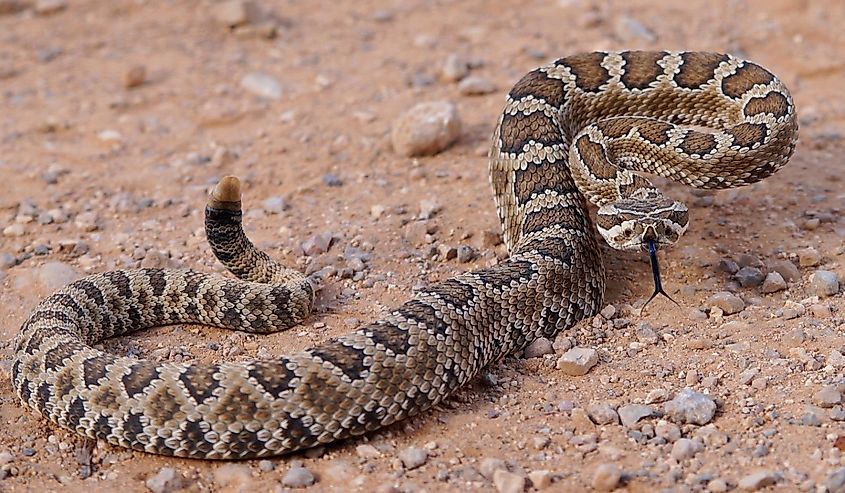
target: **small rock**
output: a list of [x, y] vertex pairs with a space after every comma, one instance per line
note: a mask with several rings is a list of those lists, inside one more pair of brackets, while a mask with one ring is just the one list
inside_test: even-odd
[[738, 489], [746, 491], [756, 491], [776, 483], [778, 479], [778, 474], [767, 471], [759, 471], [761, 472], [754, 473], [744, 477], [738, 482]]
[[710, 297], [709, 304], [722, 310], [725, 315], [729, 315], [737, 313], [741, 311], [745, 308], [745, 304], [743, 300], [737, 296], [724, 290], [723, 292], [719, 292]]
[[304, 488], [312, 485], [315, 483], [316, 479], [310, 471], [304, 467], [300, 466], [294, 466], [289, 469], [283, 477], [281, 482], [283, 486], [291, 488]]
[[464, 57], [456, 53], [451, 53], [446, 59], [441, 70], [441, 78], [448, 82], [456, 82], [462, 79], [468, 75], [470, 68], [469, 61]]
[[672, 447], [671, 456], [679, 462], [685, 460], [690, 459], [698, 452], [700, 448], [697, 442], [686, 438], [681, 438], [676, 440]]
[[588, 416], [591, 420], [598, 425], [602, 425], [615, 424], [619, 422], [619, 415], [613, 407], [606, 403], [593, 403], [587, 409]]
[[743, 267], [734, 275], [735, 279], [739, 282], [742, 287], [755, 287], [761, 285], [765, 278], [764, 274], [759, 268], [753, 267]]
[[619, 486], [621, 479], [621, 471], [616, 464], [609, 463], [605, 463], [598, 466], [595, 470], [592, 480], [592, 486], [595, 491], [606, 492], [612, 491]]
[[169, 467], [165, 467], [160, 469], [156, 475], [149, 478], [145, 481], [145, 484], [148, 489], [154, 493], [169, 493], [177, 491], [183, 487], [183, 477], [174, 469]]
[[719, 478], [714, 478], [708, 482], [707, 487], [707, 491], [710, 493], [725, 493], [729, 491], [730, 487], [726, 480]]
[[684, 388], [670, 401], [665, 404], [665, 411], [668, 417], [674, 421], [681, 424], [688, 423], [700, 425], [705, 425], [711, 421], [716, 411], [716, 404], [711, 398], [704, 394], [695, 391], [689, 388]]
[[654, 415], [654, 411], [651, 407], [639, 404], [631, 404], [619, 407], [617, 411], [623, 425], [624, 427], [633, 428], [640, 420]]
[[264, 460], [259, 461], [258, 466], [260, 471], [263, 472], [270, 472], [274, 470], [275, 469], [275, 465], [273, 461], [268, 460], [264, 459]]
[[732, 275], [736, 274], [740, 268], [738, 264], [734, 260], [728, 259], [720, 259], [718, 266], [718, 270]]
[[833, 349], [826, 359], [827, 364], [837, 368], [841, 368], [845, 367], [845, 356], [840, 351]]
[[262, 201], [262, 209], [266, 212], [270, 214], [281, 214], [287, 208], [287, 204], [284, 198], [280, 196], [273, 196], [275, 197], [270, 197]]
[[828, 318], [832, 316], [832, 311], [829, 305], [820, 303], [816, 303], [810, 306], [810, 311], [813, 317], [818, 318]]
[[492, 481], [496, 472], [500, 470], [507, 471], [508, 469], [506, 464], [502, 459], [487, 457], [482, 459], [479, 466], [479, 473], [490, 481]]
[[73, 267], [66, 263], [57, 261], [52, 261], [46, 263], [38, 268], [36, 272], [36, 280], [43, 293], [51, 293], [57, 291], [81, 277], [80, 275]]
[[812, 396], [815, 404], [823, 408], [830, 408], [843, 402], [842, 394], [836, 385], [826, 385]]
[[607, 320], [612, 320], [615, 316], [617, 314], [617, 310], [615, 306], [613, 305], [608, 305], [602, 309], [600, 313], [602, 317], [606, 319]]
[[777, 272], [770, 272], [766, 277], [762, 285], [761, 291], [766, 294], [769, 294], [781, 291], [787, 289], [787, 284], [781, 274]]
[[818, 270], [810, 276], [810, 285], [812, 293], [820, 297], [832, 296], [838, 294], [840, 287], [839, 279], [835, 272], [823, 270]]
[[26, 232], [24, 225], [19, 223], [15, 223], [5, 227], [3, 230], [3, 235], [9, 237], [19, 237], [23, 236]]
[[776, 260], [768, 264], [768, 270], [771, 272], [775, 272], [781, 275], [783, 279], [789, 282], [795, 282], [801, 280], [801, 275], [799, 269], [795, 265], [795, 264], [788, 260]]
[[525, 478], [521, 475], [512, 473], [505, 470], [498, 469], [494, 473], [493, 478], [493, 482], [496, 488], [499, 493], [522, 493], [525, 488]]
[[458, 89], [461, 94], [467, 96], [480, 95], [484, 95], [492, 93], [496, 91], [496, 85], [488, 79], [478, 76], [467, 76], [458, 85]]
[[813, 406], [808, 406], [805, 413], [801, 417], [800, 421], [803, 426], [816, 427], [821, 426], [821, 419], [819, 413], [818, 414]]
[[531, 482], [534, 489], [538, 490], [542, 490], [547, 488], [551, 485], [552, 481], [552, 473], [547, 470], [537, 470], [531, 471], [528, 475], [528, 477]]
[[282, 90], [280, 83], [272, 76], [268, 74], [259, 72], [252, 72], [242, 77], [240, 84], [243, 89], [260, 97], [275, 100], [281, 98]]
[[466, 263], [471, 261], [476, 258], [477, 255], [473, 248], [467, 245], [460, 245], [457, 247], [456, 256], [458, 263]]
[[380, 452], [377, 448], [369, 444], [361, 444], [356, 447], [356, 454], [360, 457], [366, 459], [373, 459], [381, 457], [382, 454]]
[[424, 220], [430, 219], [443, 208], [437, 201], [426, 199], [420, 201], [419, 207], [420, 207], [419, 219]]
[[141, 86], [146, 80], [146, 67], [143, 65], [134, 65], [125, 72], [123, 76], [123, 84], [125, 88], [129, 89]]
[[428, 459], [428, 451], [423, 448], [410, 447], [399, 453], [399, 458], [406, 469], [415, 469], [425, 464]]
[[96, 213], [92, 211], [84, 212], [77, 215], [74, 221], [75, 226], [82, 231], [89, 232], [98, 230], [98, 218]]
[[815, 248], [809, 247], [798, 252], [799, 262], [800, 267], [813, 267], [819, 265], [821, 262], [821, 255]]
[[123, 136], [119, 131], [111, 129], [101, 130], [97, 135], [98, 139], [106, 143], [118, 143], [123, 141]]
[[598, 363], [598, 353], [593, 348], [575, 347], [565, 352], [557, 361], [556, 365], [557, 369], [562, 370], [566, 375], [577, 376], [585, 375], [593, 367]]
[[789, 320], [797, 318], [803, 315], [807, 311], [803, 304], [795, 302], [791, 300], [787, 300], [784, 304], [784, 307], [781, 312], [784, 319]]
[[64, 0], [37, 0], [34, 6], [34, 10], [36, 14], [44, 16], [52, 15], [66, 9], [68, 3]]
[[398, 154], [408, 157], [434, 155], [444, 150], [459, 138], [461, 129], [461, 123], [456, 107], [451, 103], [443, 101], [419, 103], [402, 115], [394, 123], [391, 134], [393, 148]]
[[241, 25], [247, 24], [251, 19], [255, 17], [256, 11], [255, 5], [251, 1], [237, 0], [229, 0], [218, 3], [213, 9], [212, 14], [217, 22], [227, 27], [235, 27]]
[[334, 237], [331, 233], [320, 233], [313, 235], [301, 243], [301, 248], [304, 254], [308, 256], [316, 256], [327, 252], [333, 243]]
[[338, 187], [343, 186], [344, 182], [338, 175], [332, 173], [328, 173], [323, 175], [322, 180], [324, 184], [329, 187]]
[[840, 468], [829, 475], [826, 480], [825, 483], [828, 493], [845, 493], [845, 468]]
[[547, 354], [553, 354], [554, 352], [553, 346], [551, 341], [544, 337], [539, 337], [530, 343], [525, 349], [523, 353], [524, 358], [528, 359], [541, 357]]

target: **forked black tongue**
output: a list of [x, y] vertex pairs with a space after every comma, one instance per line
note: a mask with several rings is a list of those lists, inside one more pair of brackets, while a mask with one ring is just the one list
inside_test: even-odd
[[657, 255], [657, 250], [655, 242], [652, 240], [648, 240], [647, 244], [649, 253], [655, 288], [653, 293], [642, 307], [640, 313], [642, 314], [646, 306], [658, 295], [662, 295], [671, 301], [676, 305], [680, 307], [680, 305], [664, 291], [662, 285], [658, 260]]

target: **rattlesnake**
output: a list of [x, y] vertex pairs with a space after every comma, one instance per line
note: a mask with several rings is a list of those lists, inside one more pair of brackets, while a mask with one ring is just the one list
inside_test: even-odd
[[511, 90], [493, 136], [489, 171], [509, 257], [495, 266], [457, 276], [422, 291], [380, 320], [317, 347], [290, 356], [240, 363], [160, 363], [104, 353], [91, 346], [101, 339], [152, 326], [190, 322], [262, 333], [288, 328], [308, 317], [315, 292], [308, 280], [298, 272], [284, 268], [253, 247], [242, 231], [239, 181], [226, 177], [214, 190], [205, 213], [208, 238], [215, 255], [240, 281], [189, 270], [117, 270], [80, 279], [43, 301], [26, 321], [17, 340], [12, 372], [13, 385], [22, 402], [59, 425], [92, 438], [146, 452], [207, 459], [246, 458], [275, 455], [362, 434], [415, 415], [434, 406], [492, 362], [520, 350], [540, 336], [550, 338], [601, 309], [606, 279], [586, 199], [599, 206], [596, 226], [611, 246], [620, 249], [652, 249], [678, 240], [689, 218], [685, 206], [666, 198], [639, 173], [657, 174], [697, 188], [718, 189], [744, 185], [766, 178], [786, 163], [795, 148], [797, 121], [792, 99], [782, 82], [760, 66], [720, 53], [619, 52], [589, 53], [562, 58], [528, 73]]

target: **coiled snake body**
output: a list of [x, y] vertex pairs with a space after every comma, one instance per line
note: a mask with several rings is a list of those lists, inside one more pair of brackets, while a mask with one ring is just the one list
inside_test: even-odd
[[510, 258], [493, 267], [460, 275], [423, 291], [376, 322], [310, 350], [272, 360], [211, 364], [155, 362], [103, 353], [91, 346], [101, 339], [161, 324], [194, 323], [261, 333], [289, 328], [309, 316], [314, 292], [305, 276], [283, 267], [252, 246], [242, 230], [238, 180], [227, 177], [215, 188], [206, 211], [206, 227], [212, 250], [238, 280], [187, 270], [130, 270], [109, 272], [80, 279], [40, 303], [21, 328], [12, 369], [13, 385], [22, 402], [59, 425], [92, 438], [150, 453], [209, 459], [248, 458], [275, 455], [366, 433], [430, 409], [492, 362], [521, 349], [540, 335], [550, 338], [601, 309], [605, 276], [585, 199], [600, 206], [596, 225], [610, 245], [623, 250], [675, 242], [687, 226], [685, 206], [666, 198], [638, 173], [656, 174], [699, 188], [717, 189], [745, 185], [767, 177], [784, 165], [792, 154], [797, 136], [797, 119], [790, 94], [777, 78], [758, 65], [717, 53], [619, 52], [589, 53], [563, 58], [526, 74], [511, 90], [493, 137], [489, 172]]

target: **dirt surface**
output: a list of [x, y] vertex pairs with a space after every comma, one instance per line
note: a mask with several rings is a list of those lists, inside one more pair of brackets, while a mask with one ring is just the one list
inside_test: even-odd
[[[326, 277], [316, 311], [305, 326], [262, 338], [198, 327], [165, 327], [105, 344], [112, 351], [161, 359], [232, 360], [278, 355], [302, 349], [348, 331], [408, 298], [413, 288], [494, 263], [504, 252], [491, 240], [499, 230], [487, 178], [486, 149], [506, 91], [522, 74], [550, 59], [585, 50], [643, 48], [727, 51], [756, 61], [779, 75], [793, 92], [801, 122], [801, 138], [793, 160], [781, 173], [753, 187], [705, 195], [668, 183], [663, 189], [691, 206], [691, 228], [678, 246], [663, 253], [664, 283], [681, 306], [657, 299], [642, 316], [636, 308], [652, 290], [647, 259], [604, 250], [610, 275], [606, 316], [587, 320], [555, 340], [555, 353], [536, 358], [506, 358], [439, 408], [383, 432], [311, 452], [262, 462], [218, 463], [158, 457], [84, 441], [20, 407], [7, 377], [0, 379], [0, 491], [214, 491], [285, 491], [305, 468], [316, 477], [311, 491], [519, 491], [544, 486], [544, 491], [583, 491], [604, 482], [631, 491], [725, 491], [736, 488], [817, 491], [842, 487], [835, 472], [845, 466], [842, 399], [845, 303], [841, 294], [819, 298], [810, 277], [822, 269], [845, 281], [843, 247], [845, 88], [845, 3], [817, 1], [595, 1], [519, 2], [451, 1], [261, 2], [248, 24], [232, 29], [219, 23], [213, 1], [105, 1], [39, 2], [37, 11], [25, 3], [0, 0], [0, 227], [0, 370], [7, 376], [13, 354], [11, 341], [31, 309], [48, 293], [78, 275], [122, 267], [179, 266], [221, 271], [203, 241], [202, 213], [209, 186], [228, 173], [244, 178], [247, 233], [276, 258]], [[463, 122], [459, 141], [435, 157], [410, 159], [392, 152], [390, 126], [411, 104], [439, 100], [455, 102]], [[673, 425], [664, 415], [666, 402], [685, 388], [707, 395], [719, 408], [707, 425]], [[492, 92], [468, 96], [441, 74], [449, 56], [463, 57]], [[568, 376], [555, 363], [571, 344], [597, 350], [600, 362], [585, 376]], [[799, 275], [778, 292], [758, 286], [760, 274], [790, 269], [783, 260], [799, 265]], [[613, 409], [634, 404], [647, 406], [654, 415], [628, 426], [616, 423]], [[727, 316], [712, 295], [734, 291], [744, 308]], [[474, 250], [462, 249], [461, 262], [443, 255], [462, 245]], [[508, 473], [495, 473], [495, 459], [505, 460]], [[327, 238], [333, 238], [328, 253], [318, 254]], [[420, 225], [421, 208], [433, 215]]]

